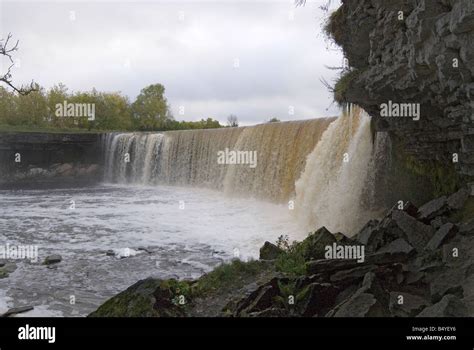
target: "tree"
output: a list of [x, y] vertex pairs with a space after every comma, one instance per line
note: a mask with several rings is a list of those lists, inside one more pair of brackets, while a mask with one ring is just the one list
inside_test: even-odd
[[132, 105], [132, 109], [137, 127], [141, 130], [156, 130], [163, 129], [173, 119], [170, 113], [166, 98], [164, 96], [165, 89], [163, 85], [159, 84], [154, 84], [142, 89], [136, 100]]
[[274, 118], [270, 118], [268, 122], [268, 123], [279, 122], [281, 121], [277, 118], [273, 117]]
[[10, 64], [8, 68], [7, 67], [7, 72], [2, 75], [0, 73], [0, 81], [10, 87], [15, 91], [21, 95], [26, 95], [34, 91], [38, 91], [38, 86], [32, 81], [28, 87], [22, 86], [18, 88], [13, 84], [12, 79], [11, 69], [14, 67], [15, 63], [12, 56], [12, 53], [18, 50], [19, 40], [14, 45], [10, 45], [10, 40], [13, 36], [9, 33], [5, 40], [0, 40], [0, 55], [5, 57], [9, 60]]
[[239, 125], [237, 116], [236, 116], [232, 114], [228, 116], [227, 121], [227, 126], [230, 127], [238, 127]]

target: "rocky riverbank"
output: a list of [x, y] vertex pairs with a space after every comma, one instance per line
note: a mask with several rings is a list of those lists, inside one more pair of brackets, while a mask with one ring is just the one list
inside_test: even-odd
[[[275, 245], [266, 241], [260, 252], [260, 260], [247, 262], [236, 261], [220, 266], [197, 280], [189, 281], [147, 279], [140, 281], [106, 302], [89, 316], [94, 317], [184, 317], [207, 316], [256, 317], [280, 316], [325, 317], [366, 317], [389, 316], [397, 317], [432, 316], [462, 317], [474, 315], [474, 195], [471, 188], [464, 188], [453, 194], [435, 199], [418, 208], [410, 203], [398, 203], [380, 220], [370, 220], [359, 233], [350, 238], [338, 233], [331, 233], [323, 227], [308, 236], [304, 241], [291, 243], [282, 236]], [[328, 252], [334, 253], [328, 258]]]

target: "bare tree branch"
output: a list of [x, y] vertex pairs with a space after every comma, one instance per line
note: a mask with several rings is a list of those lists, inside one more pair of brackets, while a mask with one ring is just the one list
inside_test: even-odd
[[22, 85], [21, 87], [17, 87], [13, 84], [12, 80], [12, 76], [11, 69], [14, 67], [15, 63], [12, 56], [13, 53], [18, 50], [19, 41], [17, 40], [15, 44], [12, 46], [9, 45], [12, 36], [10, 32], [5, 40], [0, 40], [0, 55], [6, 57], [10, 62], [9, 66], [6, 73], [0, 76], [0, 82], [2, 82], [8, 86], [21, 95], [26, 95], [39, 89], [38, 85], [33, 81], [27, 86]]

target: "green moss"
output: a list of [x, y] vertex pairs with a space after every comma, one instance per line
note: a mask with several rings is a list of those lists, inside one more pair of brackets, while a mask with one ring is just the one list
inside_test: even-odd
[[146, 280], [137, 282], [126, 290], [108, 300], [103, 304], [94, 312], [89, 315], [91, 317], [155, 317], [159, 316], [158, 311], [153, 308], [154, 300], [150, 297], [156, 289], [161, 284], [161, 280], [148, 279]]
[[346, 97], [346, 93], [348, 90], [352, 82], [360, 76], [360, 71], [356, 69], [352, 70], [346, 71], [342, 74], [336, 83], [334, 89], [334, 99], [338, 104], [342, 105], [348, 102]]

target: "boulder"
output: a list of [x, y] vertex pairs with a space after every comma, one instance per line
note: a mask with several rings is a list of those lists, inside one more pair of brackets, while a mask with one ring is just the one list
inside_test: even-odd
[[404, 292], [395, 292], [390, 292], [390, 296], [389, 307], [390, 311], [394, 316], [399, 317], [414, 317], [426, 307], [431, 304], [425, 299], [419, 296]]
[[430, 250], [434, 250], [437, 249], [445, 242], [456, 234], [458, 230], [456, 226], [451, 223], [446, 223], [437, 230], [426, 246], [426, 249]]
[[446, 196], [442, 196], [442, 197], [434, 199], [425, 204], [419, 208], [419, 218], [425, 221], [429, 221], [438, 216], [445, 214], [448, 210], [448, 201]]
[[275, 260], [278, 256], [284, 252], [281, 248], [277, 247], [276, 245], [266, 241], [262, 247], [260, 249], [259, 259], [262, 260]]
[[384, 316], [381, 305], [373, 295], [368, 293], [362, 293], [354, 296], [341, 305], [335, 313], [333, 317], [380, 317]]
[[27, 312], [32, 310], [35, 308], [32, 306], [21, 306], [23, 307], [18, 307], [9, 309], [9, 310], [2, 315], [0, 317], [9, 317], [18, 314]]
[[455, 268], [451, 268], [453, 269], [448, 269], [436, 275], [433, 279], [430, 284], [430, 292], [432, 301], [435, 302], [439, 301], [444, 295], [449, 294], [453, 294], [462, 297], [463, 293], [462, 283], [464, 282], [465, 278], [465, 269]]
[[399, 238], [391, 242], [385, 246], [379, 249], [376, 253], [380, 254], [381, 253], [399, 254], [403, 254], [410, 255], [414, 250], [414, 248], [403, 239]]
[[326, 246], [331, 246], [336, 240], [333, 234], [324, 227], [322, 227], [312, 234], [309, 235], [301, 244], [300, 242], [303, 254], [306, 260], [319, 259], [325, 259]]
[[45, 265], [49, 265], [58, 263], [62, 261], [62, 257], [60, 255], [56, 254], [54, 254], [46, 257], [43, 263]]
[[426, 225], [412, 217], [402, 211], [394, 211], [392, 214], [392, 218], [397, 225], [404, 233], [408, 241], [416, 250], [421, 251], [432, 237], [434, 233], [434, 229], [430, 226]]
[[354, 237], [354, 241], [355, 240], [364, 245], [368, 245], [371, 241], [378, 227], [379, 221], [377, 220], [370, 220]]
[[426, 308], [416, 316], [419, 317], [469, 317], [468, 309], [466, 304], [456, 296], [452, 295], [445, 295], [439, 302], [433, 305]]
[[302, 292], [302, 296], [298, 295], [298, 299], [302, 300], [297, 302], [302, 304], [302, 310], [301, 314], [306, 317], [315, 316], [321, 316], [328, 312], [334, 305], [337, 296], [340, 290], [335, 286], [331, 284], [327, 283], [312, 283], [306, 287], [305, 291]]
[[462, 188], [457, 192], [449, 196], [447, 200], [448, 207], [452, 210], [458, 210], [463, 208], [466, 202], [469, 197], [469, 190], [466, 188]]

